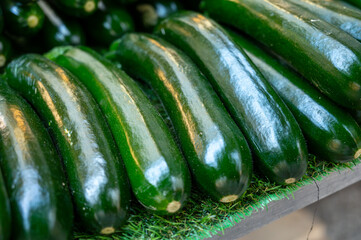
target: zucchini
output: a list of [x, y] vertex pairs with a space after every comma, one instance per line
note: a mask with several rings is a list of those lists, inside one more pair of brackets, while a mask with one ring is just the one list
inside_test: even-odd
[[239, 46], [245, 50], [247, 54], [272, 86], [282, 98], [294, 115], [300, 126], [307, 141], [311, 153], [325, 160], [337, 162], [346, 162], [358, 158], [361, 154], [361, 130], [358, 125], [352, 117], [333, 103], [316, 89], [299, 76], [297, 73], [286, 67], [259, 48], [239, 35], [232, 33], [232, 36]]
[[347, 2], [361, 9], [361, 1], [359, 0], [344, 0]]
[[223, 28], [213, 21], [196, 12], [185, 12], [176, 14], [162, 22], [156, 29], [156, 33], [186, 52], [195, 62], [211, 83], [225, 105], [244, 134], [256, 157], [255, 164], [261, 172], [271, 180], [281, 184], [293, 183], [304, 175], [307, 167], [308, 154], [304, 138], [296, 121], [286, 106], [241, 48], [240, 49]]
[[163, 40], [151, 35], [137, 34], [126, 34], [116, 47], [121, 66], [133, 76], [150, 84], [164, 105], [175, 129], [184, 153], [194, 177], [200, 188], [214, 199], [221, 202], [232, 202], [239, 198], [248, 187], [252, 174], [252, 159], [249, 147], [243, 135], [228, 113], [211, 86], [192, 61], [182, 52]]
[[274, 52], [282, 57], [290, 65], [299, 72], [308, 80], [312, 82], [315, 86], [334, 101], [339, 104], [347, 108], [361, 109], [361, 44], [351, 36], [300, 7], [287, 1], [281, 0], [205, 0], [202, 4], [202, 9], [215, 19], [240, 29], [264, 44]]
[[1, 0], [1, 2], [4, 14], [4, 18], [6, 19], [6, 23], [5, 27], [7, 31], [14, 35], [19, 36], [25, 36], [25, 37], [34, 35], [39, 32], [43, 25], [44, 19], [44, 14], [43, 12], [36, 3], [20, 4], [14, 1], [10, 0]]
[[94, 13], [97, 9], [98, 0], [50, 0], [50, 2], [57, 6], [59, 10], [68, 15], [74, 16], [77, 17], [85, 17], [90, 15]]
[[350, 7], [348, 4], [344, 4], [343, 2], [335, 0], [290, 0], [289, 2], [296, 4], [305, 9], [306, 9], [321, 19], [336, 26], [349, 34], [359, 41], [361, 41], [361, 10], [354, 8]]
[[44, 26], [42, 32], [43, 41], [47, 48], [50, 49], [56, 46], [73, 45], [85, 45], [85, 34], [80, 24], [74, 20], [65, 17], [60, 15], [55, 11], [52, 8], [47, 2], [41, 0], [37, 3], [43, 11], [45, 15], [45, 19]]
[[[0, 160], [1, 166], [9, 196], [12, 213], [12, 239], [68, 239], [72, 236], [73, 214], [73, 209], [68, 187], [59, 157], [49, 135], [41, 121], [31, 107], [6, 86], [3, 79], [1, 79], [0, 88], [0, 131]], [[1, 209], [3, 215], [3, 204]]]
[[62, 156], [72, 195], [75, 210], [79, 224], [82, 229], [96, 233], [109, 234], [120, 228], [126, 219], [129, 206], [129, 194], [128, 183], [123, 169], [119, 161], [117, 150], [107, 125], [101, 112], [93, 98], [82, 84], [78, 82], [77, 78], [67, 71], [44, 57], [33, 54], [26, 54], [12, 61], [6, 68], [7, 81], [11, 87], [20, 93], [33, 106], [48, 128]]
[[139, 22], [140, 28], [151, 31], [157, 24], [170, 15], [183, 9], [181, 2], [174, 0], [143, 0], [136, 4], [135, 9], [135, 15]]
[[10, 205], [8, 197], [5, 186], [5, 181], [4, 183], [3, 177], [0, 170], [0, 205], [2, 209], [1, 208], [0, 217], [0, 239], [5, 240], [6, 240], [10, 239], [11, 225], [11, 212]]
[[190, 176], [185, 162], [169, 130], [156, 110], [135, 82], [125, 73], [93, 51], [84, 47], [58, 47], [46, 55], [79, 77], [96, 99], [106, 117], [122, 155], [134, 194], [140, 203], [148, 209], [154, 211], [158, 214], [169, 214], [177, 212], [183, 205], [190, 193]]
[[3, 31], [4, 25], [4, 22], [3, 13], [2, 8], [0, 3], [0, 35]]
[[125, 8], [121, 8], [116, 6], [106, 6], [101, 0], [98, 5], [99, 10], [93, 15], [86, 20], [84, 26], [89, 37], [93, 40], [98, 44], [108, 47], [113, 41], [120, 37], [127, 32], [131, 32], [134, 31], [134, 23], [132, 17]]
[[0, 35], [0, 69], [4, 68], [9, 61], [11, 57], [12, 53], [12, 46], [10, 41], [5, 37]]

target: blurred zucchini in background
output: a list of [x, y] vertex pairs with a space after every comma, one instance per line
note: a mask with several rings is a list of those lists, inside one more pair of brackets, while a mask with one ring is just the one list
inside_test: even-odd
[[[73, 220], [73, 208], [68, 186], [60, 159], [51, 139], [43, 124], [30, 105], [7, 86], [4, 79], [0, 79], [0, 162], [10, 201], [12, 217], [11, 231], [12, 239], [46, 239], [63, 240], [68, 239], [72, 236]], [[6, 214], [6, 209], [1, 204], [1, 215]]]
[[[12, 224], [11, 215], [11, 210], [8, 195], [6, 189], [5, 182], [2, 174], [0, 169], [0, 204], [1, 208], [0, 215], [0, 239], [5, 240], [11, 239], [10, 238], [11, 228]], [[4, 130], [0, 128], [0, 132]]]
[[60, 15], [44, 0], [39, 0], [38, 4], [43, 11], [45, 15], [45, 19], [44, 26], [42, 30], [42, 39], [48, 50], [56, 46], [73, 45], [73, 46], [80, 45], [84, 45], [86, 41], [86, 37], [81, 25], [74, 19]]
[[336, 26], [342, 30], [348, 33], [356, 39], [361, 41], [361, 10], [354, 8], [343, 2], [336, 0], [288, 0], [288, 1], [298, 5], [303, 8], [306, 9], [325, 21], [332, 24]]
[[83, 17], [88, 16], [94, 13], [97, 9], [98, 0], [48, 0], [53, 4], [63, 13], [72, 16], [79, 17]]
[[9, 39], [5, 37], [0, 35], [0, 69], [4, 68], [9, 61], [10, 61], [12, 54], [13, 50], [12, 49], [12, 45]]
[[143, 29], [148, 31], [152, 31], [155, 26], [164, 19], [173, 13], [177, 12], [183, 9], [183, 6], [181, 2], [177, 0], [143, 0], [136, 3], [134, 7], [134, 14], [136, 22], [140, 29]]
[[357, 158], [361, 155], [361, 129], [352, 117], [322, 94], [294, 71], [283, 65], [273, 57], [268, 54], [243, 37], [231, 31], [230, 33], [239, 46], [245, 50], [247, 54], [268, 81], [282, 98], [292, 112], [299, 124], [308, 144], [311, 153], [324, 160], [338, 162], [347, 162]]
[[16, 36], [22, 36], [26, 37], [34, 35], [40, 31], [43, 25], [44, 19], [44, 14], [40, 7], [36, 3], [22, 4], [15, 1], [9, 0], [1, 0], [1, 4], [4, 16], [6, 22], [5, 27], [6, 31]]
[[246, 33], [256, 40], [263, 44], [276, 54], [282, 57], [286, 62], [300, 73], [323, 93], [336, 103], [344, 107], [354, 109], [361, 109], [361, 43], [350, 35], [336, 27], [322, 20], [307, 10], [289, 1], [283, 0], [274, 0], [270, 1], [258, 0], [203, 0], [201, 5], [203, 10], [211, 17], [225, 24], [229, 24]]
[[99, 44], [103, 46], [108, 46], [115, 40], [120, 37], [125, 33], [134, 31], [134, 22], [132, 17], [125, 8], [119, 7], [111, 3], [107, 3], [100, 1], [98, 5], [99, 10], [93, 15], [85, 19], [83, 24], [89, 37], [95, 44]]

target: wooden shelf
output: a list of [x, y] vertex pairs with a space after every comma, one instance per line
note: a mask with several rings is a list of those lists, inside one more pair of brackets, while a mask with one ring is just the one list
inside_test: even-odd
[[301, 187], [293, 193], [293, 197], [291, 194], [287, 197], [280, 200], [271, 200], [267, 207], [255, 209], [254, 208], [252, 214], [234, 225], [233, 227], [225, 229], [223, 232], [219, 232], [209, 239], [238, 239], [259, 228], [286, 215], [310, 205], [359, 181], [361, 181], [361, 164], [358, 164], [351, 169], [347, 169], [331, 173], [327, 176], [323, 177], [322, 180], [314, 182], [305, 186]]

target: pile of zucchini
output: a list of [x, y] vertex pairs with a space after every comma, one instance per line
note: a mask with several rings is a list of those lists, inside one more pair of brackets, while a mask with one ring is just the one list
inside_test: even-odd
[[[190, 11], [178, 11], [190, 5], [164, 0], [159, 1], [91, 0], [17, 1], [3, 0], [0, 27], [5, 26], [0, 45], [0, 68], [4, 67], [4, 74], [0, 75], [0, 188], [0, 239], [71, 239], [74, 224], [80, 231], [106, 235], [119, 231], [128, 219], [132, 200], [137, 201], [153, 214], [166, 215], [177, 214], [186, 204], [194, 186], [216, 201], [227, 203], [239, 200], [247, 189], [254, 173], [280, 185], [293, 184], [305, 175], [309, 152], [326, 161], [348, 162], [361, 156], [361, 128], [351, 115], [358, 116], [361, 108], [361, 10], [336, 0], [203, 0], [200, 4], [201, 13]], [[157, 108], [142, 89], [146, 85], [161, 103], [161, 109]], [[40, 43], [41, 49], [29, 48], [24, 51], [21, 47], [33, 41]], [[11, 43], [15, 46], [16, 57], [5, 67], [11, 51]], [[149, 33], [135, 33], [135, 28]], [[162, 110], [166, 112], [166, 117], [160, 114]]]

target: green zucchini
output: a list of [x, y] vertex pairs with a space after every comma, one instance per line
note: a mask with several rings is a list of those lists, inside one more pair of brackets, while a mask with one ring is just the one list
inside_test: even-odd
[[308, 155], [305, 140], [296, 121], [286, 106], [241, 48], [240, 49], [223, 28], [213, 21], [196, 12], [185, 12], [176, 14], [162, 22], [156, 29], [156, 33], [186, 52], [195, 62], [211, 83], [225, 105], [244, 134], [254, 153], [256, 158], [255, 164], [261, 172], [271, 180], [281, 184], [294, 182], [302, 177], [306, 172]]
[[68, 15], [69, 15], [77, 17], [85, 17], [90, 15], [94, 13], [97, 9], [98, 0], [50, 0], [53, 4], [57, 6], [59, 10]]
[[10, 40], [5, 37], [0, 35], [0, 69], [1, 69], [6, 66], [6, 65], [9, 61], [11, 57], [12, 53], [12, 46]]
[[278, 61], [244, 38], [236, 34], [230, 33], [239, 46], [245, 50], [247, 54], [272, 86], [282, 98], [294, 115], [300, 126], [307, 141], [311, 153], [325, 160], [337, 162], [346, 162], [358, 158], [361, 154], [361, 129], [352, 117], [333, 103], [312, 86], [301, 78], [298, 74], [284, 66]]
[[2, 174], [0, 170], [0, 204], [1, 208], [0, 217], [0, 239], [5, 240], [6, 240], [10, 239], [11, 225], [11, 212], [10, 205], [8, 197], [6, 190], [5, 183]]
[[7, 31], [14, 35], [19, 36], [29, 36], [34, 35], [39, 32], [43, 25], [44, 19], [44, 14], [43, 12], [36, 3], [20, 4], [14, 1], [10, 0], [2, 0], [1, 2], [6, 23], [5, 27]]
[[352, 36], [359, 41], [361, 41], [361, 10], [354, 8], [349, 7], [349, 5], [337, 0], [289, 0], [289, 2], [296, 4], [312, 13], [323, 20], [336, 26], [342, 30], [348, 33]]
[[183, 205], [190, 193], [190, 176], [185, 162], [169, 130], [156, 110], [135, 82], [125, 73], [93, 51], [84, 47], [58, 47], [46, 55], [47, 56], [79, 77], [96, 99], [106, 117], [122, 155], [135, 196], [144, 207], [159, 214], [169, 214], [177, 212]]
[[153, 30], [155, 26], [170, 15], [183, 9], [183, 5], [179, 1], [175, 0], [143, 0], [135, 5], [135, 16], [138, 16], [134, 19], [139, 19], [138, 23], [141, 29], [149, 30], [149, 31]]
[[239, 198], [248, 187], [252, 174], [252, 159], [249, 147], [243, 135], [228, 113], [211, 86], [192, 61], [182, 52], [163, 40], [151, 35], [137, 34], [127, 34], [121, 40], [116, 48], [121, 66], [133, 76], [149, 83], [160, 98], [170, 117], [177, 134], [184, 153], [194, 177], [200, 188], [214, 199], [223, 202], [232, 202]]
[[11, 87], [20, 93], [33, 106], [48, 128], [62, 157], [69, 182], [76, 214], [79, 220], [77, 221], [82, 229], [96, 233], [109, 234], [120, 228], [126, 219], [129, 206], [129, 192], [127, 179], [119, 160], [117, 150], [105, 120], [96, 103], [84, 86], [69, 72], [42, 56], [33, 54], [26, 54], [12, 61], [6, 68], [7, 81]]
[[345, 1], [361, 9], [361, 0], [343, 0]]
[[[7, 86], [1, 78], [0, 89], [0, 160], [1, 166], [8, 192], [12, 211], [12, 231], [11, 235], [12, 239], [68, 239], [72, 236], [73, 214], [73, 209], [68, 187], [60, 160], [52, 141], [49, 135], [41, 121], [31, 107], [13, 91]], [[3, 212], [3, 205], [0, 211]]]
[[88, 35], [93, 40], [98, 44], [108, 47], [113, 41], [120, 37], [125, 33], [134, 31], [134, 23], [132, 17], [125, 8], [121, 8], [114, 5], [106, 6], [101, 0], [98, 5], [99, 10], [95, 14], [88, 18], [86, 20], [84, 25]]
[[52, 8], [47, 2], [41, 0], [37, 3], [43, 11], [45, 15], [45, 19], [44, 26], [42, 32], [43, 41], [47, 48], [50, 49], [56, 46], [73, 45], [85, 45], [85, 34], [80, 24], [74, 20], [66, 18], [60, 15], [55, 11]]
[[306, 10], [288, 1], [282, 0], [206, 0], [202, 2], [202, 9], [206, 11], [212, 18], [240, 29], [265, 45], [277, 54], [281, 56], [284, 60], [335, 102], [347, 108], [361, 109], [361, 43], [348, 34], [342, 31], [336, 27], [320, 19]]

